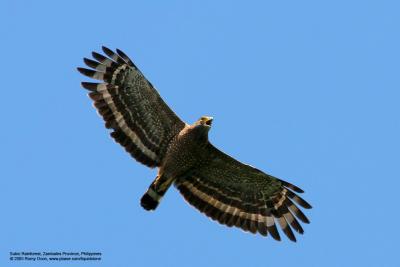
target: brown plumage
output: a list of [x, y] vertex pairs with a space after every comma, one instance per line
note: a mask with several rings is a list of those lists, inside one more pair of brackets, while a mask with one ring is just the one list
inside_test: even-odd
[[292, 230], [302, 234], [304, 231], [298, 220], [309, 224], [308, 219], [298, 207], [311, 208], [309, 204], [295, 193], [304, 193], [300, 188], [238, 161], [218, 150], [208, 140], [208, 133], [211, 128], [212, 118], [203, 116], [191, 126], [182, 122], [161, 98], [156, 90], [127, 56], [120, 50], [113, 51], [103, 46], [104, 56], [96, 52], [92, 53], [94, 60], [84, 58], [84, 62], [92, 69], [78, 68], [79, 72], [91, 78], [103, 81], [102, 83], [83, 82], [82, 86], [90, 91], [89, 96], [94, 100], [94, 105], [105, 121], [105, 127], [112, 129], [111, 136], [119, 143], [138, 161], [150, 167], [159, 167], [158, 175], [141, 199], [141, 205], [148, 210], [154, 210], [170, 186], [174, 184], [188, 202], [210, 218], [230, 227], [235, 226], [252, 233], [259, 233], [264, 236], [270, 235], [277, 240], [281, 240], [276, 225], [277, 223], [290, 240], [297, 241]]

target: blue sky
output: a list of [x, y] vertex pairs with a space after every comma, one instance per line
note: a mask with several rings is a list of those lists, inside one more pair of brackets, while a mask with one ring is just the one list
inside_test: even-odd
[[[97, 251], [103, 253], [103, 260], [96, 264], [82, 262], [82, 266], [389, 266], [399, 266], [398, 249], [398, 207], [400, 132], [400, 74], [399, 1], [195, 1], [31, 1], [5, 0], [0, 2], [0, 24], [2, 63], [0, 67], [2, 80], [1, 128], [0, 209], [3, 215], [0, 224], [0, 266], [27, 266], [27, 263], [8, 262], [9, 251]], [[156, 212], [148, 213], [140, 207], [139, 200], [157, 173], [137, 163], [118, 145], [112, 141], [80, 84], [84, 78], [75, 69], [91, 51], [100, 49], [101, 45], [122, 49], [131, 57], [168, 103], [182, 119], [190, 123], [203, 115], [212, 115], [215, 119], [209, 138], [216, 146], [240, 160], [296, 184], [306, 191], [304, 197], [315, 207], [306, 213], [312, 221], [296, 244], [285, 239], [281, 242], [218, 225], [189, 206], [175, 189], [170, 190]]]

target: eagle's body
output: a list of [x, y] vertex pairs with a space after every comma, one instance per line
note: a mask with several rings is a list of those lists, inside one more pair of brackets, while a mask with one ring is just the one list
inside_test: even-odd
[[297, 219], [305, 223], [309, 221], [296, 204], [306, 208], [312, 207], [296, 194], [303, 192], [300, 188], [238, 161], [220, 151], [209, 142], [208, 135], [212, 121], [212, 117], [202, 117], [192, 125], [182, 122], [160, 97], [158, 93], [128, 57], [121, 51], [117, 49], [117, 53], [103, 47], [104, 52], [108, 58], [94, 52], [92, 55], [97, 61], [84, 58], [85, 63], [94, 70], [78, 68], [81, 73], [92, 78], [104, 81], [104, 83], [82, 83], [83, 87], [91, 91], [89, 95], [94, 101], [95, 106], [106, 122], [106, 127], [113, 129], [111, 136], [119, 143], [138, 161], [150, 167], [158, 167], [158, 175], [142, 198], [141, 205], [148, 210], [154, 210], [170, 186], [174, 184], [189, 203], [211, 218], [229, 226], [236, 226], [253, 233], [258, 232], [263, 235], [271, 234], [274, 239], [281, 240], [276, 227], [276, 221], [291, 240], [296, 240], [291, 228], [302, 234], [303, 230]]
[[183, 175], [191, 168], [201, 165], [205, 160], [203, 151], [208, 142], [208, 126], [200, 125], [186, 125], [172, 141], [170, 146], [166, 154], [165, 161], [160, 168], [160, 172], [170, 177], [179, 177]]
[[[171, 141], [164, 158], [159, 168], [159, 171], [157, 177], [143, 197], [141, 203], [144, 208], [148, 210], [154, 210], [170, 185], [175, 181], [177, 177], [185, 177], [192, 169], [199, 168], [203, 165], [207, 164], [208, 159], [206, 151], [208, 143], [208, 131], [210, 127], [199, 123], [192, 125], [186, 125]], [[211, 123], [212, 119], [205, 116], [203, 121], [207, 120]]]

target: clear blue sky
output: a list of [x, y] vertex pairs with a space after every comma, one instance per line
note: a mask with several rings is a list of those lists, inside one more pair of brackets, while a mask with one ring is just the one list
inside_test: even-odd
[[[2, 214], [0, 225], [0, 266], [28, 266], [7, 260], [9, 251], [101, 251], [104, 260], [96, 266], [398, 266], [399, 215], [398, 206], [400, 142], [400, 22], [399, 1], [167, 1], [32, 1], [4, 0], [0, 3], [1, 95], [0, 210]], [[169, 192], [156, 212], [148, 213], [139, 206], [139, 199], [157, 173], [134, 161], [119, 145], [113, 142], [86, 94], [79, 84], [84, 78], [75, 69], [92, 50], [99, 50], [101, 45], [122, 49], [133, 59], [171, 107], [189, 124], [203, 114], [216, 117], [209, 137], [215, 145], [240, 160], [294, 183], [306, 191], [304, 197], [315, 207], [306, 214], [312, 219], [297, 243], [262, 238], [216, 224], [189, 206], [174, 188]], [[51, 266], [73, 266], [69, 263], [56, 265]], [[83, 262], [81, 266], [96, 265]]]

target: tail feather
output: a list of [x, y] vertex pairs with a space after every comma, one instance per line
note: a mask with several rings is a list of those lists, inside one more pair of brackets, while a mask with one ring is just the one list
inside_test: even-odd
[[149, 211], [154, 210], [156, 209], [162, 197], [155, 192], [150, 190], [152, 190], [150, 187], [149, 190], [143, 195], [141, 199], [141, 205], [144, 209]]
[[172, 179], [168, 179], [163, 176], [157, 176], [141, 199], [141, 205], [144, 209], [149, 211], [154, 210], [156, 209], [160, 202], [162, 198], [172, 183]]

